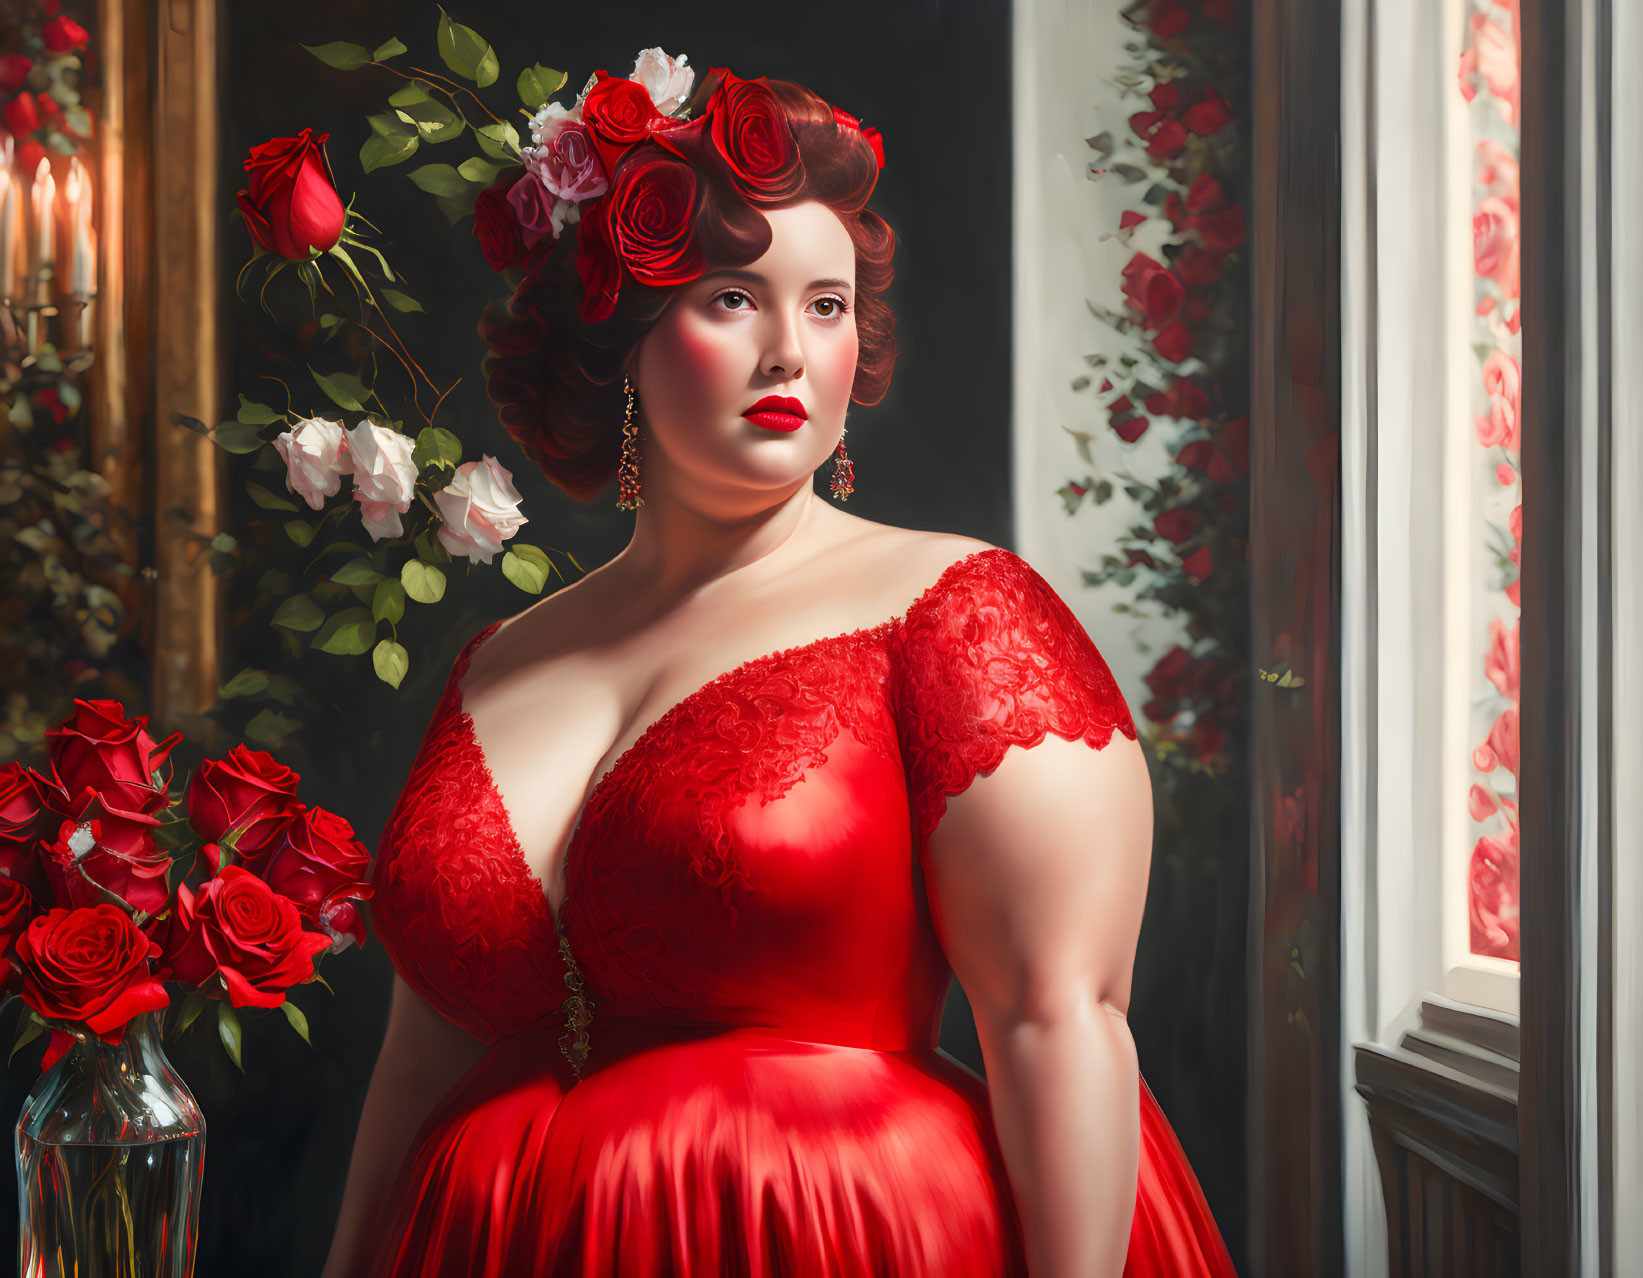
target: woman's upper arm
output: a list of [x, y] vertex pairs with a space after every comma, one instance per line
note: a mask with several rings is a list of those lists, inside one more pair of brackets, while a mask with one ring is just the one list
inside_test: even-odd
[[1071, 610], [1038, 573], [1010, 551], [994, 548], [965, 560], [907, 614], [891, 666], [899, 733], [908, 776], [913, 823], [938, 936], [978, 1016], [1044, 1016], [1071, 997], [1092, 998], [1122, 1012], [1126, 1008], [1150, 862], [1152, 829], [1151, 781], [1134, 722], [1108, 666]]
[[932, 915], [945, 952], [978, 1018], [1004, 1022], [1052, 1019], [1075, 1001], [1126, 1011], [1150, 867], [1153, 821], [1151, 787], [1144, 750], [1132, 739], [1117, 736], [1101, 749], [1051, 734], [1033, 747], [1010, 749], [992, 772], [976, 776], [966, 790], [948, 798], [945, 813], [927, 843], [926, 872]]
[[378, 1062], [454, 1081], [474, 1066], [489, 1050], [488, 1045], [464, 1031], [435, 1010], [396, 972], [393, 984], [388, 1021]]

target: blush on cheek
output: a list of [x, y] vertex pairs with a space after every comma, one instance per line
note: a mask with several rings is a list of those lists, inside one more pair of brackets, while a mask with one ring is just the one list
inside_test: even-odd
[[722, 331], [716, 332], [709, 326], [697, 326], [685, 323], [679, 325], [669, 334], [666, 393], [674, 402], [694, 404], [709, 412], [727, 402], [739, 402], [748, 378], [745, 355], [738, 352]]
[[859, 355], [859, 340], [853, 333], [848, 340], [841, 340], [824, 352], [814, 372], [818, 388], [828, 403], [842, 403], [848, 400], [854, 381]]

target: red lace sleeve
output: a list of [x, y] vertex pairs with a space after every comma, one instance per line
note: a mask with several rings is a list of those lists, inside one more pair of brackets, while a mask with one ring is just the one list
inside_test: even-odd
[[972, 556], [944, 579], [943, 588], [924, 597], [905, 617], [892, 663], [898, 732], [908, 779], [916, 839], [921, 849], [942, 818], [948, 797], [965, 790], [977, 774], [997, 768], [1011, 744], [1031, 748], [1050, 734], [1104, 748], [1115, 729], [1133, 740], [1137, 734], [1130, 711], [1106, 663], [1068, 606], [1030, 565], [1008, 550], [995, 548]]

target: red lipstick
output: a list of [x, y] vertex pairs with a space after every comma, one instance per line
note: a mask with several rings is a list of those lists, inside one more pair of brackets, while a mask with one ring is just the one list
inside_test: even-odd
[[770, 395], [763, 398], [742, 413], [747, 419], [767, 429], [790, 432], [800, 428], [809, 415], [802, 402], [795, 397]]

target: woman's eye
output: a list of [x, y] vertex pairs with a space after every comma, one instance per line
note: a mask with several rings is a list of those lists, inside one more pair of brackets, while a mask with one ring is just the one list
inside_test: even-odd
[[[747, 300], [747, 294], [737, 291], [730, 291], [719, 295], [715, 300], [722, 301], [732, 298], [737, 298], [744, 301]], [[728, 305], [726, 309], [746, 309], [742, 306], [729, 307]]]
[[848, 308], [841, 299], [829, 296], [818, 299], [816, 305], [826, 305], [834, 308], [823, 317], [830, 319], [841, 317]]

